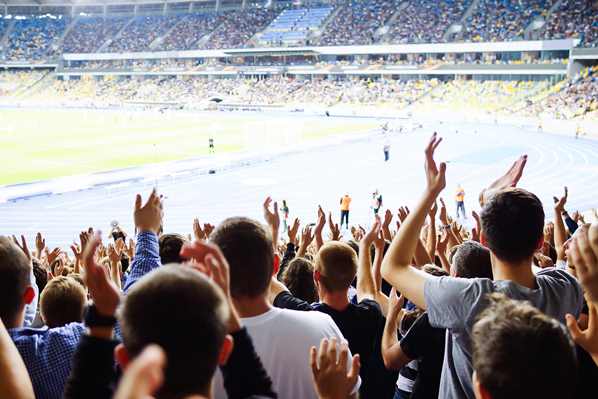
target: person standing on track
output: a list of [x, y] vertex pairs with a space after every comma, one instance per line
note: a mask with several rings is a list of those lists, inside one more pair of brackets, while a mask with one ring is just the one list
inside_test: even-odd
[[281, 209], [283, 217], [283, 233], [287, 232], [288, 228], [289, 209], [287, 204], [286, 200], [283, 199], [282, 202], [282, 207]]
[[209, 152], [210, 154], [214, 154], [215, 153], [214, 140], [211, 136], [209, 139]]
[[464, 198], [465, 194], [464, 190], [461, 185], [458, 185], [455, 198], [456, 199], [457, 213], [457, 220], [459, 217], [460, 211], [462, 215], [465, 220], [467, 217], [464, 204]]
[[340, 224], [342, 229], [343, 224], [344, 222], [347, 228], [349, 227], [349, 217], [351, 198], [348, 194], [346, 194], [341, 198], [340, 202], [341, 210], [341, 222]]

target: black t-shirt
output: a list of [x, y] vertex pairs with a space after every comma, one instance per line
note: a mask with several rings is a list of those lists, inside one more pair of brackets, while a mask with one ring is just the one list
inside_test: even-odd
[[334, 321], [347, 341], [352, 354], [360, 354], [361, 369], [360, 374], [362, 381], [360, 392], [360, 399], [393, 399], [398, 372], [386, 370], [383, 363], [381, 352], [381, 340], [385, 323], [385, 318], [378, 303], [372, 300], [364, 300], [357, 304], [350, 303], [344, 310], [338, 311], [322, 303], [310, 304], [292, 296], [290, 292], [283, 292], [276, 297], [273, 304], [277, 307], [305, 311], [314, 310], [328, 314]]
[[427, 313], [424, 313], [417, 319], [400, 342], [401, 349], [408, 358], [418, 360], [418, 372], [411, 396], [412, 399], [438, 398], [442, 367], [443, 367], [445, 342], [445, 329], [435, 328], [430, 325]]

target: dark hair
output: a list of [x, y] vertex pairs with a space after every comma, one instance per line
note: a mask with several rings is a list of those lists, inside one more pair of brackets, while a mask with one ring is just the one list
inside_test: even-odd
[[473, 366], [480, 384], [488, 391], [493, 399], [531, 398], [535, 397], [570, 398], [575, 391], [570, 387], [575, 386], [577, 374], [577, 363], [573, 345], [561, 323], [547, 316], [527, 302], [511, 300], [504, 295], [495, 293], [487, 296], [490, 304], [480, 315], [472, 330]]
[[545, 217], [541, 202], [534, 194], [519, 188], [508, 188], [494, 194], [485, 204], [481, 213], [482, 231], [488, 247], [498, 259], [508, 262], [518, 262], [530, 258], [534, 253], [543, 235], [544, 219]]
[[73, 322], [81, 322], [83, 319], [87, 296], [84, 289], [78, 281], [70, 277], [58, 276], [48, 282], [41, 294], [39, 304], [41, 314], [46, 325], [50, 328], [61, 327]]
[[491, 260], [491, 255], [489, 250], [478, 242], [469, 240], [457, 245], [451, 249], [449, 259], [453, 272], [456, 277], [467, 278], [486, 278], [493, 279]]
[[333, 292], [348, 289], [352, 281], [356, 277], [358, 259], [357, 255], [353, 249], [347, 244], [339, 241], [329, 241], [322, 246], [317, 254], [314, 269], [320, 272], [320, 281], [327, 290]]
[[43, 291], [46, 285], [48, 280], [48, 276], [47, 271], [44, 267], [42, 267], [39, 261], [35, 258], [33, 258], [32, 261], [33, 273], [35, 277], [35, 281], [38, 288], [39, 292]]
[[273, 272], [274, 264], [274, 254], [271, 233], [258, 222], [248, 218], [236, 217], [227, 219], [220, 224], [211, 235], [210, 240], [220, 247], [230, 266], [230, 275], [231, 295], [236, 298], [243, 297], [254, 298], [265, 294], [268, 289]]
[[282, 276], [282, 281], [293, 295], [294, 296], [310, 303], [317, 302], [318, 300], [318, 293], [313, 278], [313, 264], [305, 258], [294, 258], [288, 265]]
[[449, 273], [445, 270], [433, 264], [426, 264], [420, 269], [428, 274], [438, 277], [449, 276]]
[[201, 273], [188, 267], [161, 267], [143, 277], [128, 292], [119, 316], [124, 346], [132, 357], [136, 356], [148, 345], [154, 343], [160, 345], [166, 353], [168, 359], [165, 371], [165, 381], [156, 397], [162, 398], [183, 397], [194, 394], [207, 394], [214, 373], [216, 369], [221, 348], [225, 337], [229, 311], [225, 298], [220, 289]]
[[14, 321], [23, 304], [23, 296], [27, 287], [31, 286], [30, 275], [32, 269], [29, 261], [21, 249], [15, 245], [12, 240], [4, 236], [0, 236], [0, 317], [8, 328], [13, 327], [9, 324]]
[[159, 254], [163, 265], [170, 263], [183, 263], [187, 260], [179, 255], [182, 247], [187, 240], [183, 236], [179, 234], [162, 234], [159, 239]]

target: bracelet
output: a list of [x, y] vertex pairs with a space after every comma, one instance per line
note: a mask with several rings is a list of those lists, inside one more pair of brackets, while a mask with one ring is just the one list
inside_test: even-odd
[[86, 326], [91, 327], [114, 327], [117, 321], [114, 316], [105, 316], [100, 314], [95, 304], [89, 305], [86, 312], [84, 321]]

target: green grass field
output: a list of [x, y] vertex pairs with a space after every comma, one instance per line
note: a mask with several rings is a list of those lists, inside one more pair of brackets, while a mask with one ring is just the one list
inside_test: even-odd
[[292, 145], [333, 135], [361, 133], [377, 126], [375, 120], [354, 120], [314, 117], [285, 117], [272, 115], [205, 112], [193, 114], [184, 112], [173, 113], [83, 110], [62, 109], [58, 110], [4, 109], [0, 111], [0, 157], [3, 161], [3, 168], [0, 174], [0, 185], [28, 182], [63, 176], [103, 171], [165, 161], [185, 159], [208, 154], [208, 138], [213, 135], [217, 153], [250, 150], [263, 150]]

